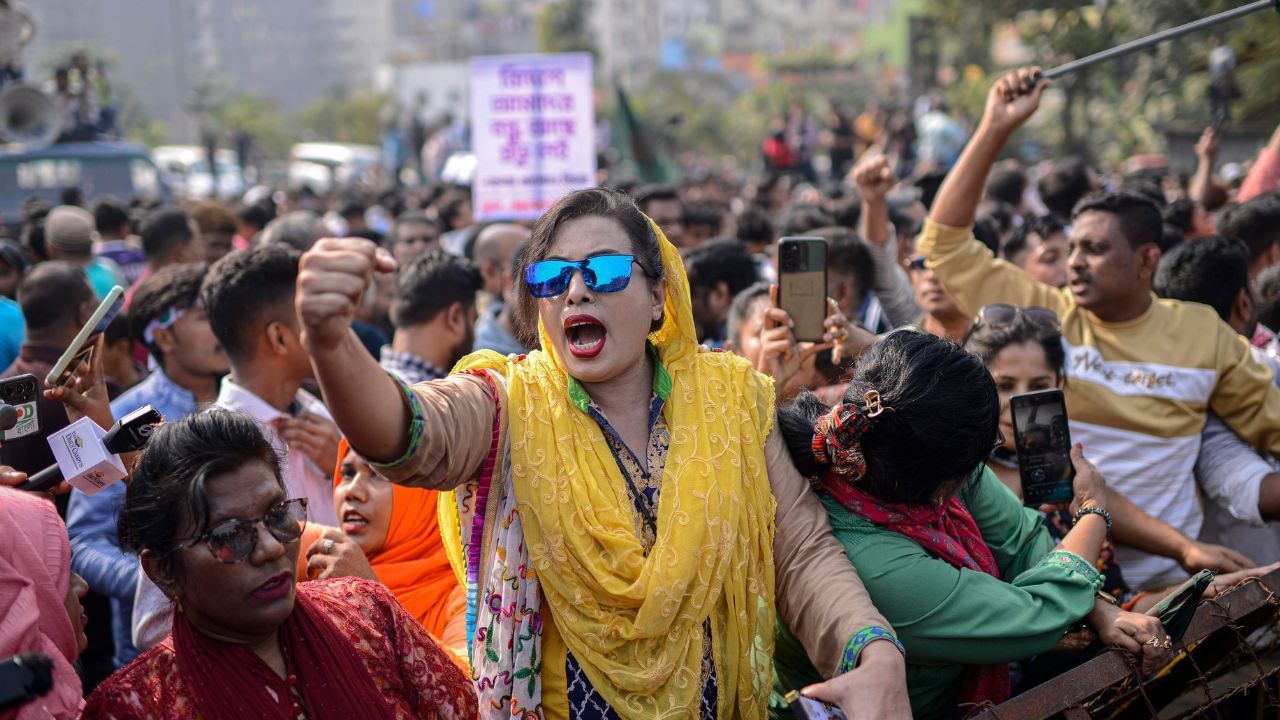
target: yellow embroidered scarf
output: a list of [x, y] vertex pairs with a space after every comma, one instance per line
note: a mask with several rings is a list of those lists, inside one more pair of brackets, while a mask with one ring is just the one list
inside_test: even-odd
[[633, 508], [623, 478], [597, 423], [571, 403], [564, 368], [542, 326], [543, 348], [515, 361], [488, 352], [465, 357], [454, 372], [484, 368], [506, 377], [512, 480], [525, 541], [545, 602], [566, 645], [584, 669], [594, 688], [622, 718], [686, 717], [695, 713], [704, 683], [701, 674], [704, 626], [710, 620], [718, 684], [719, 718], [764, 718], [770, 685], [775, 612], [772, 550], [775, 504], [767, 476], [764, 445], [775, 415], [773, 385], [736, 355], [700, 351], [694, 330], [688, 284], [680, 255], [656, 226], [667, 282], [663, 327], [650, 337], [673, 383], [665, 408], [671, 435], [657, 514], [657, 538], [647, 557], [634, 529]]

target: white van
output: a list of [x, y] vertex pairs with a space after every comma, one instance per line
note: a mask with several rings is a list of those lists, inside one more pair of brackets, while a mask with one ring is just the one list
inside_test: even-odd
[[194, 145], [166, 145], [154, 147], [152, 157], [166, 181], [179, 196], [201, 199], [214, 197], [228, 199], [239, 197], [245, 190], [244, 179], [234, 151], [227, 149], [219, 149], [214, 152], [217, 172], [217, 193], [214, 192], [213, 177], [209, 170], [205, 148]]
[[382, 172], [382, 155], [380, 147], [369, 145], [320, 142], [297, 143], [291, 148], [288, 172], [288, 183], [291, 188], [309, 187], [317, 192], [326, 193], [335, 187], [356, 184], [373, 184]]

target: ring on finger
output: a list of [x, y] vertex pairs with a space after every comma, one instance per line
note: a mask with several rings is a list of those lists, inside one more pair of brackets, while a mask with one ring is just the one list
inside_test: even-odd
[[323, 546], [323, 552], [327, 554], [331, 553], [335, 545], [334, 541], [331, 539], [326, 539]]
[[1161, 647], [1162, 645], [1161, 641], [1156, 637], [1153, 636], [1150, 640], [1143, 644], [1155, 647]]

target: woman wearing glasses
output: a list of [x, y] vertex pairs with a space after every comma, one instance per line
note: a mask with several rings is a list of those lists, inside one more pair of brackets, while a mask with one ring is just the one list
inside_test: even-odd
[[457, 512], [442, 515], [443, 535], [467, 581], [471, 660], [485, 717], [560, 718], [765, 717], [777, 617], [792, 626], [824, 677], [839, 676], [811, 690], [855, 718], [906, 718], [903, 660], [891, 633], [831, 534], [825, 513], [790, 461], [774, 425], [773, 387], [740, 357], [698, 349], [686, 278], [678, 252], [626, 196], [600, 189], [571, 193], [546, 212], [533, 229], [519, 288], [525, 318], [536, 318], [542, 348], [522, 358], [481, 353], [468, 357], [452, 377], [405, 388], [378, 368], [350, 331], [350, 320], [375, 270], [391, 271], [395, 264], [369, 242], [324, 239], [302, 260], [297, 303], [306, 343], [330, 408], [354, 450], [392, 481], [453, 492]]
[[[812, 478], [849, 560], [858, 568], [874, 601], [892, 622], [906, 650], [911, 708], [916, 719], [964, 717], [987, 702], [997, 704], [1012, 696], [1011, 662], [1051, 650], [1069, 629], [1086, 619], [1106, 641], [1141, 655], [1150, 669], [1172, 645], [1157, 619], [1124, 612], [1098, 595], [1103, 581], [1093, 566], [1111, 526], [1105, 484], [1078, 446], [1073, 449], [1075, 526], [1055, 544], [1035, 511], [1027, 508], [986, 468], [985, 461], [999, 435], [999, 403], [993, 378], [979, 360], [950, 342], [922, 332], [899, 330], [882, 339], [862, 357], [841, 403], [829, 409], [808, 393], [778, 414], [795, 465]], [[793, 685], [807, 680], [801, 655], [788, 642], [780, 643], [777, 665], [782, 683]]]
[[[1065, 357], [1057, 315], [1050, 310], [1038, 307], [1021, 308], [998, 304], [981, 308], [963, 346], [982, 361], [993, 376], [1000, 404], [1000, 428], [1004, 442], [993, 450], [987, 464], [991, 471], [1020, 498], [1022, 489], [1009, 400], [1015, 395], [1063, 387], [1066, 380]], [[1107, 488], [1108, 506], [1114, 521], [1114, 535], [1117, 541], [1176, 561], [1190, 573], [1207, 568], [1219, 572], [1231, 573], [1253, 567], [1248, 559], [1230, 548], [1194, 541], [1164, 522], [1149, 515], [1113, 489]], [[1097, 564], [1104, 577], [1104, 589], [1132, 610], [1145, 611], [1160, 599], [1161, 593], [1134, 593], [1124, 580], [1109, 542]], [[1045, 526], [1055, 538], [1060, 538], [1070, 526], [1070, 513], [1059, 511], [1046, 516]]]
[[172, 636], [99, 685], [88, 701], [84, 718], [280, 718], [472, 718], [477, 712], [475, 693], [462, 671], [380, 584], [352, 578], [296, 584], [294, 577], [306, 515], [306, 499], [287, 499], [278, 459], [254, 422], [242, 415], [216, 410], [160, 426], [135, 469], [118, 526], [124, 548], [140, 555], [145, 572], [175, 602]]

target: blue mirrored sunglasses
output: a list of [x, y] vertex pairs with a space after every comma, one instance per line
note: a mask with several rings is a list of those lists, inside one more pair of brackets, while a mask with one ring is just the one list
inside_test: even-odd
[[608, 293], [623, 291], [628, 285], [632, 274], [631, 265], [636, 262], [635, 255], [612, 254], [593, 256], [580, 261], [545, 260], [532, 263], [525, 269], [525, 280], [533, 296], [537, 298], [552, 298], [563, 294], [568, 288], [575, 268], [580, 272], [587, 287], [595, 292]]

